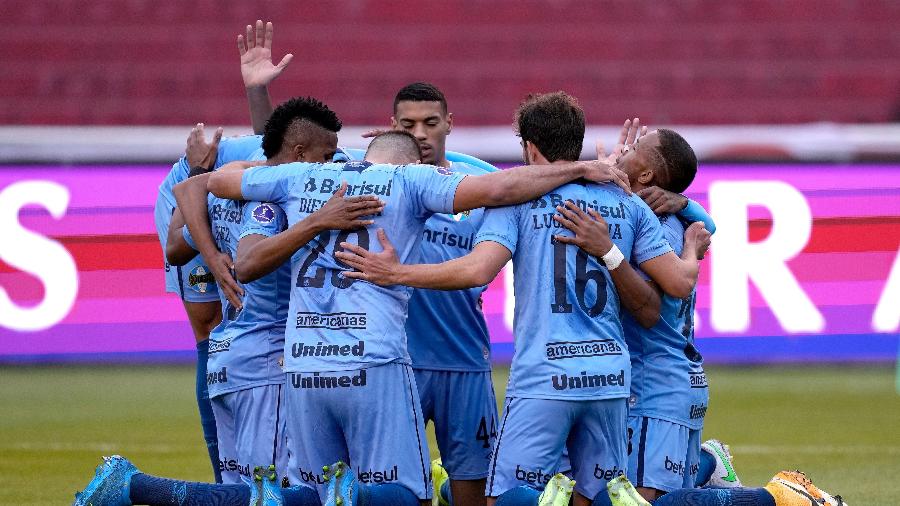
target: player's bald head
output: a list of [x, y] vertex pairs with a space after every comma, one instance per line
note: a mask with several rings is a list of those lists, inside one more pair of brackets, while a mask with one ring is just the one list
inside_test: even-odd
[[422, 156], [418, 141], [414, 136], [405, 131], [391, 130], [380, 134], [373, 138], [367, 149], [365, 157], [366, 160], [374, 163], [387, 163], [401, 165], [415, 163], [421, 160]]
[[277, 107], [273, 112], [266, 124], [262, 142], [262, 146], [265, 156], [270, 159], [281, 157], [288, 159], [281, 161], [325, 161], [333, 155], [337, 144], [337, 133], [343, 127], [336, 114], [320, 101], [311, 97], [291, 98]]

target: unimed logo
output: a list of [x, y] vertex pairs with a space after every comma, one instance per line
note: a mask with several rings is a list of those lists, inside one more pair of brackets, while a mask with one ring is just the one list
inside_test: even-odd
[[332, 389], [337, 388], [360, 387], [366, 386], [366, 370], [364, 369], [359, 371], [357, 375], [323, 375], [318, 372], [304, 375], [300, 373], [291, 373], [291, 383], [294, 388], [309, 389]]

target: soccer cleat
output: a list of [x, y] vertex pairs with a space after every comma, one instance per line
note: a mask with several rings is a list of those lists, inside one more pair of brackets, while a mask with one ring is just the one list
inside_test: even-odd
[[260, 506], [260, 501], [262, 486], [261, 481], [256, 473], [260, 469], [257, 466], [254, 470], [254, 475], [252, 478], [241, 475], [240, 478], [243, 484], [247, 486], [250, 490], [250, 495], [249, 506]]
[[607, 482], [607, 490], [612, 506], [648, 506], [651, 504], [641, 496], [630, 482], [625, 475], [620, 475]]
[[126, 458], [116, 455], [108, 457], [103, 457], [103, 462], [97, 466], [94, 477], [82, 492], [76, 493], [73, 506], [128, 506], [132, 504], [130, 498], [130, 487], [131, 477], [140, 471]]
[[544, 491], [540, 495], [538, 501], [538, 506], [568, 506], [575, 486], [575, 481], [558, 472], [550, 480], [545, 487]]
[[709, 439], [701, 445], [701, 450], [713, 456], [716, 462], [716, 466], [709, 480], [705, 485], [715, 488], [730, 488], [741, 487], [742, 485], [734, 470], [732, 462], [733, 458], [727, 445], [716, 439]]
[[775, 500], [777, 506], [848, 506], [840, 496], [832, 496], [815, 486], [802, 471], [781, 471], [771, 479], [765, 487]]
[[439, 458], [432, 461], [431, 466], [434, 491], [432, 501], [432, 506], [451, 506], [441, 495], [441, 489], [444, 483], [449, 480], [449, 476], [445, 468], [443, 468], [441, 459]]
[[269, 465], [267, 469], [260, 468], [260, 474], [259, 478], [262, 484], [262, 488], [260, 496], [260, 506], [283, 506], [284, 502], [282, 492], [278, 482], [276, 470], [274, 465]]
[[327, 485], [327, 494], [325, 506], [353, 506], [355, 503], [355, 498], [357, 483], [355, 474], [350, 466], [341, 461], [339, 461], [331, 466], [324, 466], [323, 471]]

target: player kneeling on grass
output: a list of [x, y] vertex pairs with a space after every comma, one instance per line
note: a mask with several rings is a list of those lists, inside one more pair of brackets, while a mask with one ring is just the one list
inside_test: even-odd
[[[516, 350], [486, 491], [490, 505], [567, 505], [574, 486], [576, 506], [589, 505], [595, 498], [608, 505], [604, 484], [625, 469], [627, 462], [625, 437], [630, 364], [619, 318], [620, 302], [651, 326], [659, 316], [658, 298], [652, 288], [637, 275], [626, 258], [641, 266], [666, 292], [678, 297], [688, 297], [696, 282], [699, 260], [708, 245], [708, 235], [700, 224], [690, 227], [683, 259], [677, 258], [663, 239], [658, 219], [641, 199], [613, 185], [599, 185], [581, 181], [560, 186], [525, 204], [488, 210], [471, 254], [439, 264], [407, 265], [398, 259], [383, 230], [378, 232], [384, 251], [379, 253], [343, 243], [337, 257], [358, 270], [344, 275], [386, 286], [398, 285], [449, 290], [484, 285], [494, 278], [508, 261], [513, 258], [516, 296], [515, 319]], [[574, 99], [561, 92], [529, 97], [518, 110], [517, 122], [526, 164], [568, 164], [580, 156], [584, 135], [584, 114]], [[607, 217], [614, 246], [600, 259], [566, 243], [572, 238], [554, 218], [558, 206], [569, 200], [585, 209], [590, 208]], [[568, 449], [576, 484], [558, 474], [564, 447]]]

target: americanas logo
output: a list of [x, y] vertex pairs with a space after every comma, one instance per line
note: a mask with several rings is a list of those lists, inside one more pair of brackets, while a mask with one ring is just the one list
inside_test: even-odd
[[189, 273], [188, 282], [189, 286], [195, 291], [199, 293], [206, 293], [209, 289], [210, 285], [214, 283], [215, 280], [213, 274], [207, 270], [205, 266], [197, 266]]
[[262, 224], [268, 224], [274, 221], [276, 215], [275, 211], [270, 204], [259, 204], [252, 212], [252, 216], [255, 221]]

